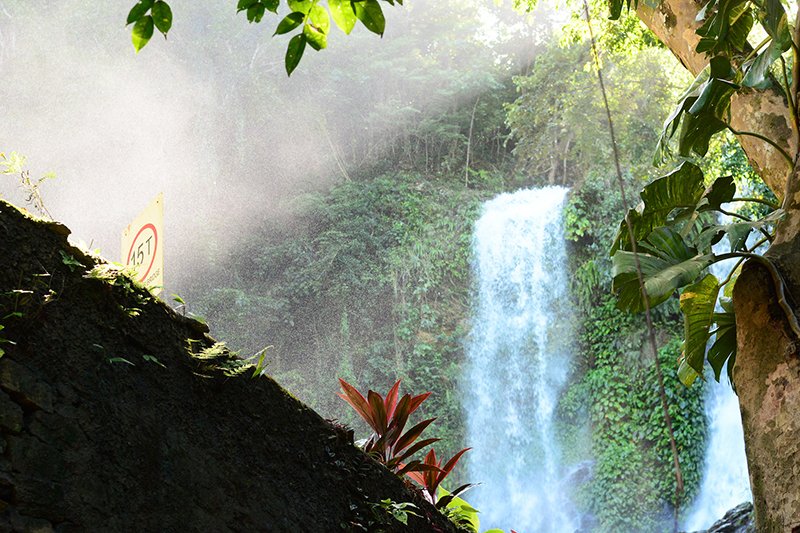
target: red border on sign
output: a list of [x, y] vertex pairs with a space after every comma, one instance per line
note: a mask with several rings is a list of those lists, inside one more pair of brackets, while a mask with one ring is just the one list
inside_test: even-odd
[[149, 274], [154, 262], [158, 248], [158, 236], [157, 231], [155, 227], [152, 223], [148, 223], [140, 228], [140, 229], [133, 240], [127, 257], [126, 264], [129, 264], [131, 255], [134, 247], [139, 237], [145, 229], [151, 229], [154, 235], [155, 239], [154, 250], [152, 255], [151, 262], [146, 271], [141, 277], [138, 281], [140, 282], [144, 281]]

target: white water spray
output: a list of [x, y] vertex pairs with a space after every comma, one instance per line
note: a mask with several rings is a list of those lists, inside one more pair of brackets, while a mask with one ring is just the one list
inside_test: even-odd
[[569, 369], [570, 312], [568, 300], [566, 254], [563, 236], [562, 210], [567, 191], [559, 186], [502, 195], [486, 203], [473, 235], [474, 271], [477, 281], [477, 296], [468, 351], [468, 373], [465, 403], [467, 410], [467, 441], [473, 448], [468, 457], [469, 479], [482, 484], [468, 498], [481, 512], [481, 529], [493, 528], [514, 529], [528, 533], [573, 532], [578, 526], [563, 481], [565, 474], [553, 427], [554, 410]]

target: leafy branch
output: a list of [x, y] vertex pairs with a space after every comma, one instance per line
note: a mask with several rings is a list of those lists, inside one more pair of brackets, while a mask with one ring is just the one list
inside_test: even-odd
[[[290, 12], [280, 20], [273, 36], [287, 34], [299, 28], [299, 31], [289, 40], [285, 56], [285, 68], [289, 76], [299, 64], [307, 45], [317, 51], [326, 48], [332, 19], [336, 26], [349, 35], [359, 21], [370, 31], [382, 37], [385, 30], [385, 18], [379, 0], [327, 0], [327, 10], [319, 0], [286, 0], [286, 4]], [[170, 6], [163, 0], [140, 0], [130, 11], [127, 18], [127, 25], [133, 25], [131, 33], [132, 42], [137, 53], [150, 41], [156, 29], [166, 37], [172, 26], [173, 16]], [[268, 11], [277, 16], [282, 0], [238, 0], [236, 9], [237, 13], [244, 12], [249, 23], [260, 23]], [[402, 0], [383, 0], [394, 7], [395, 3], [402, 5]]]

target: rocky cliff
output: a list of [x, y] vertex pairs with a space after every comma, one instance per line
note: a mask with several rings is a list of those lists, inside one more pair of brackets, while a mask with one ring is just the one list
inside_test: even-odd
[[[351, 433], [327, 422], [268, 377], [253, 377], [255, 369], [209, 337], [204, 325], [179, 315], [104, 262], [67, 244], [68, 229], [59, 224], [37, 221], [0, 200], [0, 348], [6, 352], [0, 360], [0, 531], [265, 531], [288, 532], [369, 531], [455, 531], [451, 523], [420, 498], [418, 492], [353, 447]], [[421, 518], [411, 516], [407, 527], [389, 515], [379, 503], [386, 499], [417, 504]]]

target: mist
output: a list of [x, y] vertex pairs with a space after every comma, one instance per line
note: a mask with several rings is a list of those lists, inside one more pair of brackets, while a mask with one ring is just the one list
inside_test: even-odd
[[[203, 281], [192, 278], [213, 253], [219, 261], [261, 221], [278, 215], [283, 201], [297, 192], [324, 188], [349, 177], [387, 148], [396, 130], [428, 109], [456, 104], [488, 89], [481, 71], [505, 62], [510, 77], [526, 63], [555, 26], [553, 10], [540, 9], [536, 17], [525, 18], [490, 1], [468, 3], [457, 10], [428, 1], [409, 1], [405, 7], [386, 8], [387, 32], [382, 39], [359, 27], [348, 37], [333, 29], [330, 47], [320, 53], [309, 50], [290, 80], [282, 69], [286, 39], [270, 37], [278, 18], [253, 25], [231, 5], [207, 6], [183, 0], [171, 1], [175, 22], [166, 41], [158, 34], [138, 55], [134, 53], [125, 19], [131, 2], [95, 5], [77, 0], [50, 3], [46, 9], [21, 1], [0, 1], [0, 151], [25, 154], [33, 178], [51, 170], [58, 176], [41, 187], [46, 205], [53, 217], [73, 229], [73, 240], [98, 249], [110, 260], [118, 260], [120, 232], [159, 191], [165, 194], [165, 271], [168, 290], [180, 290]], [[413, 77], [422, 70], [440, 68], [446, 55], [448, 68], [475, 72], [473, 85], [442, 95]], [[458, 56], [454, 44], [442, 40], [436, 32], [458, 22], [475, 30], [463, 38], [485, 43], [481, 53]], [[14, 179], [5, 176], [0, 185], [0, 196], [21, 204], [23, 199]]]

